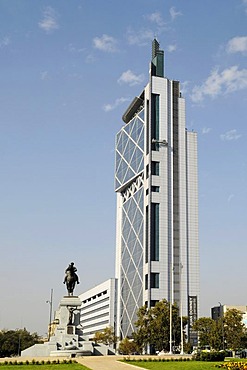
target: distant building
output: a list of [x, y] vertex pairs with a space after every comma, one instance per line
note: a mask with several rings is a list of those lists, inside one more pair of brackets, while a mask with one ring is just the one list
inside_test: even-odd
[[220, 306], [216, 306], [211, 308], [211, 317], [212, 319], [217, 321], [219, 318], [223, 317], [223, 307], [221, 304]]
[[81, 318], [80, 322], [82, 326], [83, 336], [89, 339], [93, 338], [95, 333], [99, 331], [103, 331], [107, 327], [112, 326], [115, 330], [116, 298], [116, 279], [112, 278], [79, 295], [82, 302], [81, 309]]
[[218, 320], [218, 319], [223, 317], [227, 311], [228, 310], [235, 309], [241, 312], [242, 316], [242, 320], [243, 324], [247, 327], [247, 306], [243, 305], [238, 305], [240, 306], [234, 305], [220, 305], [211, 308], [211, 318], [214, 320]]
[[145, 305], [150, 308], [163, 299], [177, 303], [183, 315], [189, 317], [189, 340], [196, 345], [196, 333], [192, 331], [192, 325], [198, 317], [199, 305], [199, 258], [198, 233], [197, 133], [186, 131], [185, 112], [185, 100], [182, 96], [179, 81], [171, 80], [166, 77], [164, 69], [164, 51], [160, 49], [158, 41], [154, 40], [152, 46], [152, 58], [150, 66], [149, 82], [139, 96], [134, 98], [123, 115], [124, 124], [116, 136], [115, 190], [117, 195], [117, 231], [116, 254], [116, 276], [118, 283], [117, 336], [121, 338], [130, 337], [135, 330], [136, 315], [138, 308]]

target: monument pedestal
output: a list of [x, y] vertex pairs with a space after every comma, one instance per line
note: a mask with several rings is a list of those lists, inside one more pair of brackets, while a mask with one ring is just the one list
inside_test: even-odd
[[83, 333], [82, 328], [80, 324], [80, 320], [81, 302], [78, 296], [64, 296], [60, 302], [59, 308], [56, 313], [55, 320], [57, 320], [58, 324], [55, 330], [54, 336], [50, 337], [50, 342], [52, 343], [56, 342], [57, 346], [57, 349], [50, 352], [51, 356], [72, 356], [84, 355], [93, 353], [93, 347], [92, 343], [83, 340]]
[[76, 296], [64, 296], [60, 302], [59, 308], [56, 312], [55, 319], [57, 323], [54, 334], [50, 338], [49, 342], [42, 345], [35, 345], [23, 351], [22, 352], [22, 356], [45, 356], [74, 357], [79, 356], [92, 355], [94, 350], [92, 342], [83, 340], [83, 332], [80, 323], [81, 300]]

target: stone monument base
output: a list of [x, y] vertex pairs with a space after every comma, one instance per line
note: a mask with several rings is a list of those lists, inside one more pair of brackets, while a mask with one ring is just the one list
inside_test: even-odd
[[71, 358], [83, 356], [90, 356], [92, 355], [92, 351], [90, 349], [89, 351], [83, 350], [61, 350], [59, 351], [51, 351], [50, 354], [51, 357], [69, 357]]
[[50, 338], [49, 342], [42, 344], [37, 344], [21, 352], [21, 356], [41, 357], [48, 356], [71, 357], [92, 355], [94, 351], [93, 342], [83, 339], [83, 332], [80, 323], [81, 300], [76, 296], [64, 296], [60, 302], [59, 308], [56, 312], [55, 318], [56, 326], [54, 333]]

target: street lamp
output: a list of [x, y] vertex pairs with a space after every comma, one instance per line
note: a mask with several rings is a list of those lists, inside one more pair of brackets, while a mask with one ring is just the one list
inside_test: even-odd
[[172, 318], [173, 294], [173, 284], [174, 286], [173, 277], [173, 273], [174, 269], [173, 262], [173, 258], [172, 261], [170, 269], [171, 269], [170, 276], [170, 340], [169, 338], [170, 345], [170, 349], [169, 354], [173, 354], [172, 347]]
[[50, 307], [49, 316], [49, 322], [48, 337], [48, 341], [50, 340], [51, 332], [51, 327], [52, 315], [52, 311], [53, 295], [53, 289], [51, 289], [51, 293], [50, 300], [47, 300], [46, 303], [49, 303]]
[[169, 338], [170, 349], [169, 354], [170, 354], [174, 353], [172, 351], [172, 302], [170, 302], [170, 340]]
[[18, 340], [18, 356], [22, 355], [21, 354], [21, 334], [19, 331]]
[[224, 322], [223, 318], [224, 320], [223, 305], [220, 303], [222, 302], [218, 302], [220, 305], [220, 316], [222, 320], [222, 336], [223, 346], [222, 346], [224, 351], [225, 347], [224, 340], [225, 342], [224, 333]]
[[181, 262], [180, 264], [180, 318], [181, 334], [181, 346], [180, 353], [182, 356], [183, 352], [183, 324], [182, 307], [182, 272], [183, 266]]

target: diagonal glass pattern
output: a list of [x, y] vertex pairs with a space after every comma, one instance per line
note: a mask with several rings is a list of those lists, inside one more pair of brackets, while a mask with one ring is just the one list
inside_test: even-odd
[[134, 323], [137, 319], [136, 313], [139, 307], [143, 305], [142, 292], [142, 280], [143, 258], [143, 189], [142, 185], [123, 205], [122, 230], [122, 243], [121, 247], [122, 251], [121, 266], [121, 299], [120, 297], [121, 305], [121, 337], [131, 336], [135, 329]]
[[144, 148], [144, 123], [142, 118], [144, 117], [144, 109], [136, 115], [130, 122], [123, 127], [116, 137], [116, 152], [115, 175], [115, 190], [128, 183], [131, 179], [136, 177], [144, 168], [143, 162]]

